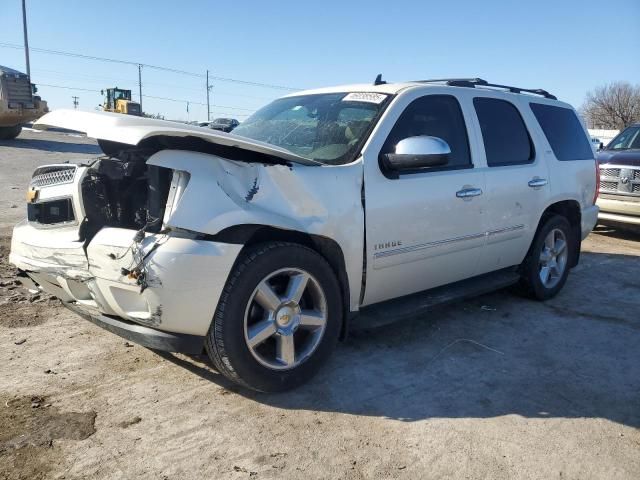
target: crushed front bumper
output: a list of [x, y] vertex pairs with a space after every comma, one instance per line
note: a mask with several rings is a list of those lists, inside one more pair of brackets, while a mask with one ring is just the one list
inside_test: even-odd
[[[206, 335], [226, 281], [242, 246], [183, 237], [172, 234], [149, 234], [133, 248], [136, 231], [117, 228], [104, 228], [97, 233], [85, 249], [73, 234], [60, 229], [43, 229], [24, 222], [14, 228], [9, 261], [25, 273], [40, 289], [59, 298], [68, 306], [98, 324], [135, 342], [155, 348], [161, 343], [172, 345], [165, 333], [201, 337]], [[142, 259], [146, 279], [144, 288], [124, 272]], [[143, 341], [148, 335], [153, 340]], [[130, 329], [128, 325], [142, 327]]]

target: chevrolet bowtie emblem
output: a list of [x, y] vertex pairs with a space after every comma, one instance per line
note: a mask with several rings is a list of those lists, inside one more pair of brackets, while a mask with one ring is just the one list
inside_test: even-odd
[[288, 323], [290, 319], [290, 315], [286, 314], [282, 314], [280, 318], [283, 323]]
[[31, 203], [36, 201], [38, 197], [38, 191], [36, 188], [32, 187], [30, 188], [29, 188], [27, 192], [26, 197], [27, 202]]

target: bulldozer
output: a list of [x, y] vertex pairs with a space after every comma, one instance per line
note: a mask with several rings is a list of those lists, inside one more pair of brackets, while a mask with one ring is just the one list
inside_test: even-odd
[[10, 140], [16, 138], [21, 132], [23, 124], [36, 119], [48, 112], [47, 103], [36, 95], [37, 89], [26, 74], [4, 66], [0, 66], [0, 140]]
[[[131, 90], [123, 89], [117, 87], [106, 89], [106, 94], [103, 106], [103, 111], [139, 116], [142, 115], [140, 104], [131, 100]], [[105, 96], [105, 90], [101, 90], [101, 94]]]

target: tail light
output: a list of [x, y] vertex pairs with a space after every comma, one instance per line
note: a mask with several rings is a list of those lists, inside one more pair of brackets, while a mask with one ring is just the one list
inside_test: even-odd
[[593, 199], [593, 203], [595, 204], [598, 198], [600, 187], [600, 172], [599, 163], [597, 159], [596, 158], [595, 164], [595, 168], [596, 172], [595, 179], [596, 180], [594, 197]]

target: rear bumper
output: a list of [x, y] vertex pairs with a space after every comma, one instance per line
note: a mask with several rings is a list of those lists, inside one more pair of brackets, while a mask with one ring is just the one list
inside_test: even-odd
[[582, 210], [581, 219], [581, 239], [584, 240], [594, 228], [596, 226], [598, 219], [599, 208], [597, 205], [593, 205]]
[[63, 303], [66, 307], [83, 318], [108, 331], [142, 346], [152, 349], [173, 352], [196, 354], [202, 353], [204, 346], [204, 341], [205, 337], [201, 336], [185, 334], [173, 333], [162, 331], [123, 320], [92, 312], [74, 303]]

